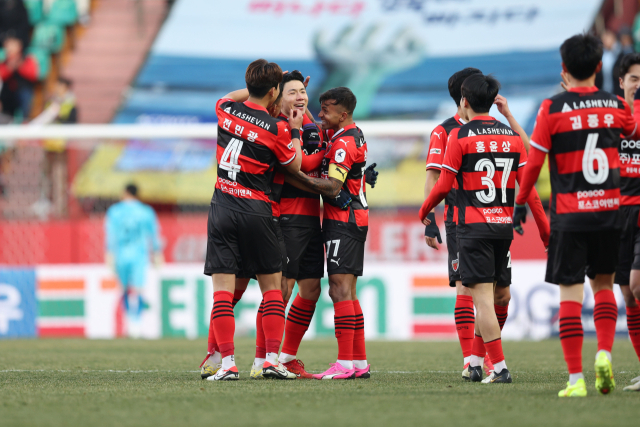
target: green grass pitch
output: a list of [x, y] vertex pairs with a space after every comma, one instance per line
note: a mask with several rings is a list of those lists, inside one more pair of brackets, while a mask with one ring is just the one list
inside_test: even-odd
[[[614, 347], [614, 369], [618, 388], [610, 395], [600, 396], [594, 389], [593, 359], [596, 348], [594, 341], [586, 341], [583, 356], [589, 396], [582, 399], [559, 399], [556, 395], [567, 379], [560, 343], [556, 340], [537, 342], [504, 342], [504, 351], [515, 382], [510, 385], [485, 385], [461, 380], [461, 359], [458, 342], [367, 342], [367, 350], [373, 372], [370, 380], [334, 381], [298, 380], [290, 381], [250, 380], [248, 375], [253, 356], [253, 340], [243, 339], [237, 342], [236, 356], [242, 379], [237, 382], [216, 383], [201, 380], [198, 368], [206, 343], [199, 341], [177, 340], [142, 341], [36, 340], [0, 341], [0, 426], [175, 426], [179, 425], [236, 426], [490, 426], [615, 426], [638, 425], [640, 392], [622, 392], [632, 377], [640, 375], [640, 365], [628, 339], [618, 339]], [[337, 347], [334, 341], [304, 341], [298, 354], [310, 371], [321, 372], [336, 358]]]

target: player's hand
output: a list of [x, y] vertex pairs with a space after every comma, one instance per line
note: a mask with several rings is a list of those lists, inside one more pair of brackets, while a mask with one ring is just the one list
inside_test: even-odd
[[424, 224], [426, 225], [425, 232], [425, 238], [427, 245], [437, 250], [439, 249], [437, 243], [442, 245], [442, 240], [439, 228], [437, 225], [434, 212], [430, 212], [425, 219], [429, 221], [429, 224]]
[[301, 129], [303, 121], [304, 111], [296, 109], [291, 109], [290, 114], [288, 119], [290, 127], [293, 129]]
[[522, 227], [522, 223], [526, 223], [526, 219], [527, 213], [526, 205], [518, 205], [516, 204], [514, 209], [513, 222], [513, 228], [518, 234], [523, 235], [524, 231]]
[[498, 111], [506, 118], [508, 118], [513, 115], [510, 111], [507, 100], [504, 96], [500, 95], [497, 95], [494, 101], [494, 103], [497, 107]]
[[560, 74], [562, 79], [562, 81], [560, 84], [562, 88], [566, 91], [570, 91], [569, 90], [571, 87], [568, 77], [567, 73], [564, 71], [563, 70]]
[[307, 88], [310, 80], [310, 76], [307, 76], [303, 83], [304, 87]]
[[377, 179], [379, 172], [375, 170], [377, 163], [373, 163], [372, 165], [368, 166], [365, 170], [365, 182], [371, 186], [371, 188], [374, 188], [377, 182]]
[[351, 194], [347, 191], [343, 189], [342, 188], [340, 192], [338, 195], [334, 200], [335, 200], [336, 204], [340, 209], [344, 210], [348, 209], [349, 205], [351, 204], [352, 200]]

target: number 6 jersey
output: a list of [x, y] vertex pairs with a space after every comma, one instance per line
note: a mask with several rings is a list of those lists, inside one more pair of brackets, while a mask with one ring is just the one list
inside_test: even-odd
[[513, 239], [512, 217], [515, 197], [516, 172], [526, 164], [527, 155], [520, 136], [509, 127], [489, 116], [477, 116], [468, 123], [451, 131], [442, 167], [455, 174], [458, 186], [455, 203], [458, 213], [457, 237], [464, 238]]
[[551, 227], [556, 230], [569, 231], [594, 231], [620, 228], [618, 213], [620, 202], [620, 166], [618, 153], [621, 135], [634, 135], [638, 128], [625, 101], [621, 98], [593, 87], [577, 87], [545, 100], [540, 107], [531, 141], [531, 147], [549, 155], [549, 163], [552, 193], [551, 202]]

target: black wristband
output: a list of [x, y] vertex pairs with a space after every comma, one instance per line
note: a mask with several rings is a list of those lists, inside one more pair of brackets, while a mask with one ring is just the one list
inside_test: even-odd
[[299, 129], [291, 129], [291, 139], [300, 139], [300, 133]]

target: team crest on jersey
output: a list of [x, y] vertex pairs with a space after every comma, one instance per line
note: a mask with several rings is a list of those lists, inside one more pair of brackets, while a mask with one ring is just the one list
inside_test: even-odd
[[451, 263], [454, 271], [457, 272], [459, 267], [459, 259], [453, 259]]
[[346, 151], [343, 149], [338, 149], [335, 154], [335, 161], [338, 163], [342, 163], [345, 159], [346, 155]]
[[293, 143], [292, 141], [287, 145], [289, 146], [287, 146], [289, 150], [293, 149]]

